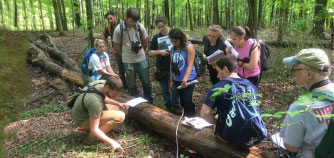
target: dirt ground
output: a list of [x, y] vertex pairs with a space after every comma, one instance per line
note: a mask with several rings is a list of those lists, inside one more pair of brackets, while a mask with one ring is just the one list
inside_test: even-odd
[[[28, 64], [28, 67], [31, 72], [31, 96], [25, 100], [26, 105], [23, 110], [29, 110], [39, 108], [44, 105], [52, 103], [57, 103], [60, 105], [65, 106], [67, 97], [72, 93], [75, 87], [72, 85], [64, 81], [58, 76], [53, 76], [45, 72], [40, 68]], [[295, 83], [270, 83], [262, 81], [259, 86], [259, 90], [263, 96], [260, 108], [262, 113], [271, 113], [288, 109], [288, 107], [296, 97], [303, 89], [301, 88], [292, 88], [291, 85], [295, 85]], [[150, 152], [154, 153], [155, 157], [175, 157], [176, 146], [175, 142], [162, 137], [142, 125], [135, 123], [131, 120], [127, 120], [120, 130], [124, 130], [126, 127], [126, 132], [130, 133], [134, 137], [140, 135], [150, 135], [161, 141], [155, 146], [154, 141], [148, 146], [151, 148]], [[79, 63], [80, 63], [87, 46], [87, 39], [85, 33], [73, 35], [69, 33], [64, 37], [57, 37], [55, 33], [50, 33], [53, 37], [57, 45], [60, 50], [67, 53]], [[196, 111], [198, 114], [208, 91], [210, 87], [208, 72], [199, 79], [202, 84], [196, 84], [193, 100], [196, 106]], [[268, 137], [259, 146], [263, 150], [276, 152], [276, 149], [270, 141], [269, 136], [279, 131], [279, 125], [282, 121], [283, 118], [264, 118], [268, 132]], [[157, 82], [153, 80], [153, 75], [155, 62], [155, 58], [149, 58], [151, 77], [153, 87], [152, 91], [155, 102], [154, 102], [157, 106], [162, 104], [162, 97], [161, 90]], [[189, 157], [202, 157], [195, 153], [190, 153], [188, 149], [182, 146], [181, 150]], [[129, 147], [123, 155], [131, 157], [138, 148]], [[113, 69], [118, 72], [114, 57], [113, 55], [109, 55]], [[67, 153], [67, 155], [63, 155], [63, 157], [73, 157], [72, 153]], [[140, 83], [137, 79], [139, 91], [142, 92]], [[79, 143], [75, 139], [73, 143]], [[131, 147], [131, 144], [125, 144]], [[96, 34], [97, 38], [100, 35]]]

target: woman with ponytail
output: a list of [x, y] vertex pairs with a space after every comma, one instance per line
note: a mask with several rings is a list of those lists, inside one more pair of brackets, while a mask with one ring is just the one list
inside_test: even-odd
[[[236, 26], [232, 28], [230, 37], [232, 41], [234, 49], [240, 54], [237, 58], [238, 62], [238, 74], [241, 78], [245, 78], [249, 80], [251, 82], [252, 82], [257, 88], [261, 78], [261, 69], [259, 64], [260, 56], [260, 46], [253, 38], [252, 40], [250, 30], [247, 26], [243, 27], [239, 26]], [[231, 51], [232, 47], [227, 47], [226, 49], [227, 53], [231, 54]], [[252, 47], [256, 47], [259, 49], [252, 49]]]

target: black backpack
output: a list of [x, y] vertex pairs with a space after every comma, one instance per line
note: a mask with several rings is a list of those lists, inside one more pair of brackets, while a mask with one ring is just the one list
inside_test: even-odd
[[260, 55], [260, 63], [261, 71], [267, 71], [269, 69], [270, 61], [270, 49], [268, 45], [263, 41], [258, 39], [254, 39], [254, 41], [251, 47], [249, 54], [249, 56], [251, 56], [251, 52], [256, 48], [257, 48], [258, 44], [261, 46]]
[[205, 72], [207, 63], [207, 61], [204, 57], [202, 53], [197, 49], [195, 49], [195, 55], [194, 64], [197, 76], [198, 77], [202, 76]]
[[[103, 98], [104, 98], [104, 95], [98, 90], [93, 86], [95, 86], [99, 84], [103, 84], [101, 83], [97, 83], [93, 85], [92, 86], [88, 85], [88, 89], [86, 90], [82, 90], [84, 89], [78, 88], [76, 89], [74, 94], [68, 97], [68, 101], [67, 106], [68, 107], [71, 109], [73, 108], [76, 101], [78, 97], [82, 94], [83, 94], [82, 101], [82, 107], [84, 110], [84, 111], [88, 113], [88, 111], [84, 106], [84, 100], [87, 93], [93, 93], [97, 94]], [[107, 107], [104, 107], [104, 111], [106, 108]]]

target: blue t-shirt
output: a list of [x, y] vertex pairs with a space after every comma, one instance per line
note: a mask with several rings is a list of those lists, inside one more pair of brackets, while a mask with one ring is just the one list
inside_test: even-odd
[[[180, 75], [176, 76], [174, 72], [173, 75], [173, 79], [176, 81], [182, 81], [185, 75], [186, 71], [188, 67], [187, 59], [187, 55], [185, 49], [179, 50], [177, 50], [173, 49], [172, 54], [172, 62], [174, 63], [178, 63], [178, 68], [180, 72]], [[195, 66], [193, 65], [192, 71], [188, 79], [188, 81], [190, 81], [196, 79], [197, 73], [196, 75]], [[189, 41], [187, 44], [191, 44]]]

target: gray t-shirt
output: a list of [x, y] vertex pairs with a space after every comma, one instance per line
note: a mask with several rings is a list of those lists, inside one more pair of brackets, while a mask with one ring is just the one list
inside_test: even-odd
[[[300, 147], [300, 151], [302, 158], [312, 158], [312, 154], [313, 148], [317, 147], [320, 143], [328, 128], [330, 118], [315, 117], [316, 114], [321, 116], [325, 115], [330, 114], [334, 108], [333, 99], [331, 102], [329, 98], [329, 100], [325, 100], [317, 103], [313, 100], [313, 102], [310, 107], [305, 106], [305, 103], [303, 103], [296, 101], [291, 105], [288, 111], [290, 112], [294, 112], [298, 111], [305, 110], [305, 112], [301, 114], [297, 114], [292, 116], [287, 114], [284, 122], [285, 126], [281, 129], [280, 134], [286, 144], [297, 147]], [[326, 93], [323, 91], [312, 90], [312, 95], [320, 96], [321, 94], [323, 95]], [[334, 90], [329, 88], [326, 92], [333, 96]]]
[[[133, 27], [126, 27], [123, 22], [116, 26], [113, 37], [113, 42], [116, 43], [121, 43], [122, 53], [122, 59], [123, 63], [137, 63], [146, 60], [145, 52], [143, 48], [137, 53], [131, 50], [131, 41], [139, 41], [141, 44], [142, 46], [142, 42], [141, 41], [146, 39], [149, 37], [145, 28], [142, 24], [138, 23], [140, 25], [140, 29], [142, 36], [140, 36], [140, 32], [135, 30], [136, 25]], [[121, 41], [121, 34], [120, 25], [123, 24], [123, 41]], [[140, 38], [141, 38], [141, 40], [137, 39]], [[136, 35], [137, 33], [137, 37]], [[130, 40], [129, 38], [130, 36]]]
[[[99, 95], [94, 93], [87, 93], [84, 99], [84, 106], [88, 111], [88, 113], [83, 109], [82, 104], [82, 98], [84, 94], [80, 94], [75, 102], [74, 106], [72, 110], [72, 118], [73, 122], [77, 125], [79, 125], [84, 121], [90, 118], [91, 117], [95, 118], [99, 118], [105, 105], [104, 104], [103, 98]], [[101, 90], [102, 85], [104, 85], [106, 81], [104, 80], [99, 80], [89, 83], [90, 86], [96, 85], [94, 86], [98, 91], [102, 91]], [[83, 90], [87, 90], [88, 88], [87, 86], [83, 88]]]

